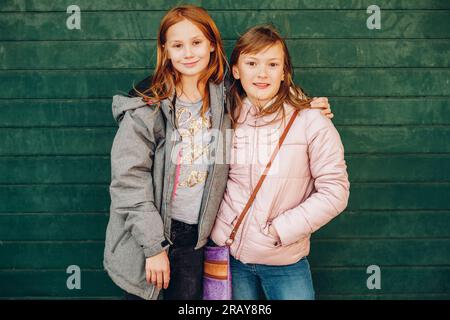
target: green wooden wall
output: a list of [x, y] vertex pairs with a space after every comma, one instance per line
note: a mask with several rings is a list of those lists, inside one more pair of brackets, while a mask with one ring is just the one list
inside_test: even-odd
[[[314, 96], [329, 96], [335, 115], [334, 121], [344, 142], [351, 184], [351, 195], [347, 211], [313, 236], [310, 260], [318, 299], [450, 299], [450, 2], [423, 0], [376, 1], [356, 0], [257, 0], [187, 1], [206, 7], [220, 27], [229, 54], [238, 34], [256, 23], [273, 22], [287, 38], [295, 67], [297, 81]], [[117, 128], [111, 114], [111, 96], [130, 89], [132, 84], [147, 76], [154, 65], [156, 29], [166, 10], [180, 2], [167, 0], [80, 0], [74, 1], [0, 0], [0, 298], [76, 298], [105, 299], [118, 298], [121, 293], [104, 272], [102, 266], [104, 239], [109, 207], [110, 149]], [[367, 7], [373, 3], [381, 7], [381, 30], [370, 30], [366, 27]], [[67, 6], [75, 4], [81, 8], [81, 30], [67, 30]], [[81, 290], [68, 290], [66, 268], [77, 264], [81, 269]], [[381, 268], [381, 289], [368, 290], [366, 283], [370, 264]]]

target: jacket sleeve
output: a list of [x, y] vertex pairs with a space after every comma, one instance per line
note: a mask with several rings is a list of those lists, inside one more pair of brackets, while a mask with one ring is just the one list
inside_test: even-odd
[[348, 180], [347, 167], [344, 158], [344, 149], [339, 134], [330, 120], [321, 115], [319, 110], [306, 110], [307, 122], [306, 135], [308, 146], [308, 152], [310, 169], [314, 184], [315, 189], [311, 195], [301, 204], [283, 213], [273, 220], [272, 223], [279, 235], [282, 245], [288, 245], [308, 236], [326, 224], [340, 213], [346, 208], [348, 202], [350, 185]]
[[156, 142], [153, 128], [149, 128], [138, 115], [144, 108], [127, 111], [124, 116], [114, 139], [111, 151], [111, 182], [110, 186], [111, 206], [111, 214], [120, 214], [124, 220], [124, 229], [130, 231], [137, 242], [143, 249], [146, 257], [153, 256], [163, 251], [169, 244], [165, 241], [163, 224], [161, 216], [154, 204], [153, 182], [151, 173]]

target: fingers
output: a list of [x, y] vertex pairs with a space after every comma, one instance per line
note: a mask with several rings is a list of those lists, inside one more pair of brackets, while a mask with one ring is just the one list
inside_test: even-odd
[[151, 272], [151, 282], [155, 287], [157, 284], [157, 272]]
[[164, 271], [154, 271], [148, 270], [146, 273], [146, 279], [147, 283], [151, 283], [155, 286], [156, 286], [160, 289], [165, 288], [163, 289], [167, 289], [169, 285], [170, 279], [170, 269], [168, 269]]
[[327, 109], [322, 109], [321, 112], [321, 114], [325, 115], [326, 117], [327, 115], [332, 113], [330, 108], [325, 108]]
[[146, 259], [145, 270], [145, 275], [147, 283], [151, 284], [160, 289], [167, 289], [170, 279], [170, 264], [167, 255], [165, 251], [161, 252], [161, 253]]
[[326, 97], [314, 97], [312, 100], [311, 104], [319, 104], [321, 103], [328, 104], [328, 98]]
[[312, 109], [322, 109], [320, 113], [330, 119], [331, 119], [335, 116], [334, 115], [331, 111], [331, 109], [330, 105], [328, 101], [328, 98], [324, 97], [315, 97], [311, 103], [310, 104]]
[[151, 272], [147, 267], [146, 270], [146, 281], [149, 285], [151, 281]]
[[331, 113], [331, 109], [325, 109], [321, 111], [321, 114], [325, 116], [330, 119], [334, 117], [334, 115], [335, 114]]
[[157, 272], [157, 282], [156, 287], [157, 285], [158, 289], [162, 289], [163, 283], [163, 272]]
[[170, 271], [159, 271], [161, 272], [156, 272], [156, 284], [155, 284], [158, 288], [159, 289], [163, 289], [161, 288], [167, 289], [170, 281]]
[[163, 281], [164, 289], [167, 289], [170, 281], [170, 270], [165, 272], [164, 271], [163, 278], [164, 276]]
[[311, 108], [323, 109], [330, 108], [330, 105], [327, 98], [315, 98], [310, 104]]

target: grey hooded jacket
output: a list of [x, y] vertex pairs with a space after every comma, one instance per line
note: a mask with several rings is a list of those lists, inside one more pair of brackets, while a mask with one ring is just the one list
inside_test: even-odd
[[[116, 285], [128, 292], [148, 300], [158, 298], [159, 289], [145, 281], [145, 259], [163, 251], [172, 243], [170, 237], [171, 220], [170, 215], [170, 202], [173, 188], [176, 165], [171, 160], [172, 151], [181, 142], [181, 138], [174, 125], [175, 117], [171, 101], [162, 100], [159, 108], [145, 104], [140, 97], [128, 97], [115, 95], [112, 104], [113, 115], [119, 125], [111, 151], [110, 215], [106, 233], [103, 265], [108, 274]], [[232, 124], [225, 110], [225, 87], [223, 83], [217, 85], [209, 83], [213, 142], [210, 155], [212, 160], [202, 199], [199, 220], [199, 234], [196, 250], [205, 245], [212, 229], [226, 186], [229, 168], [230, 139], [225, 139], [226, 133]]]

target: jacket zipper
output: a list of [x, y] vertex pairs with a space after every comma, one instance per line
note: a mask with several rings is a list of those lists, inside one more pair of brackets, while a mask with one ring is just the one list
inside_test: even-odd
[[[200, 217], [199, 226], [199, 230], [198, 235], [200, 237], [202, 224], [207, 207], [209, 201], [210, 193], [214, 179], [214, 175], [216, 166], [216, 161], [214, 161], [211, 180], [209, 185], [208, 188], [207, 195], [203, 212]], [[224, 111], [225, 113], [225, 98], [226, 100], [225, 93], [225, 83], [224, 85], [222, 103], [224, 106], [222, 109], [219, 124], [219, 134], [220, 134], [222, 126]], [[219, 138], [217, 138], [216, 141], [216, 147], [218, 146]], [[216, 155], [217, 158], [217, 152], [215, 155]]]
[[[166, 195], [165, 208], [165, 212], [164, 225], [166, 226], [168, 221], [167, 206], [169, 196], [172, 192], [172, 190], [168, 190], [167, 194]], [[173, 144], [171, 148], [170, 155], [170, 161], [171, 161], [173, 153], [174, 148], [178, 139], [173, 143]], [[170, 228], [169, 230], [168, 237], [166, 237], [166, 238], [170, 244], [171, 245], [173, 245], [173, 241], [172, 243], [171, 238]], [[172, 133], [176, 135], [177, 128], [176, 125], [176, 121], [177, 120], [173, 121], [174, 127], [174, 129]], [[168, 180], [168, 188], [170, 187], [171, 177], [170, 173], [169, 175]], [[172, 106], [172, 108], [170, 110], [171, 118], [174, 111], [174, 106]], [[171, 138], [172, 140], [172, 135]]]
[[[253, 213], [253, 204], [249, 209], [249, 211], [244, 219], [245, 219], [242, 229], [240, 240], [238, 244], [238, 247], [236, 251], [236, 258], [238, 259], [240, 258], [243, 247], [243, 242], [244, 238], [246, 235], [248, 230], [248, 226], [251, 220], [251, 216]], [[253, 174], [253, 164], [255, 152], [255, 143], [257, 138], [256, 125], [256, 119], [254, 125], [255, 125], [252, 137], [252, 151], [249, 174], [249, 196], [252, 194], [253, 190], [253, 178], [252, 180]]]
[[[164, 225], [167, 226], [168, 218], [167, 204], [168, 202], [169, 194], [171, 194], [171, 192], [169, 189], [167, 193], [166, 195], [165, 204], [165, 214]], [[170, 244], [172, 245], [173, 243], [170, 238], [171, 238], [170, 229], [169, 227], [168, 237], [166, 237]], [[170, 186], [170, 184], [171, 178], [169, 174], [168, 181], [168, 189]], [[172, 157], [173, 149], [174, 149], [174, 145], [173, 145], [170, 153], [170, 157]]]

